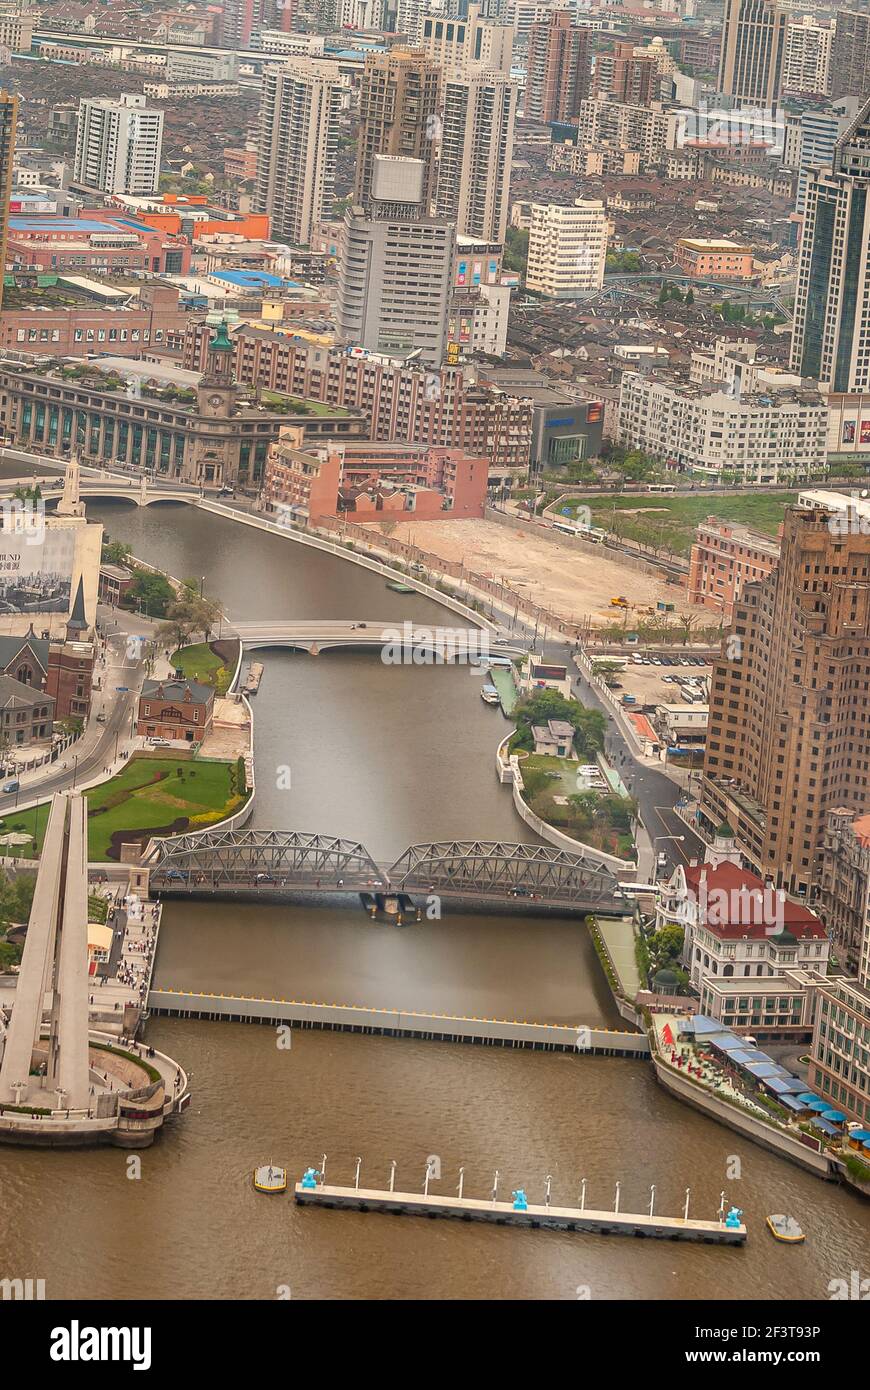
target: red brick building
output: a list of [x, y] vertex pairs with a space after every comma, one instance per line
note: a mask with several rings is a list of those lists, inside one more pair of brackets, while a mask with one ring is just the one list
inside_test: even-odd
[[137, 719], [137, 733], [148, 737], [197, 743], [202, 741], [211, 724], [215, 691], [213, 687], [186, 680], [168, 679], [163, 681], [145, 680], [139, 700]]
[[[488, 458], [491, 470], [528, 469], [533, 407], [530, 400], [468, 381], [460, 368], [448, 367], [436, 372], [401, 366], [371, 355], [315, 346], [294, 340], [287, 334], [270, 332], [242, 325], [232, 333], [235, 355], [234, 370], [238, 383], [284, 392], [342, 408], [360, 410], [369, 418], [372, 439], [457, 449]], [[202, 322], [188, 326], [183, 365], [189, 369], [203, 371], [212, 327]]]
[[779, 542], [770, 536], [742, 525], [723, 521], [712, 515], [698, 526], [691, 551], [688, 584], [689, 603], [713, 609], [727, 626], [732, 620], [735, 601], [739, 599], [745, 584], [765, 578], [776, 565], [779, 554]]
[[115, 356], [140, 357], [145, 347], [160, 348], [161, 354], [181, 356], [188, 315], [178, 307], [178, 291], [173, 285], [142, 284], [138, 297], [120, 306], [82, 303], [79, 307], [46, 306], [41, 302], [0, 311], [0, 348], [23, 352], [64, 356], [80, 356], [103, 350]]
[[116, 216], [100, 210], [82, 210], [78, 217], [39, 216], [31, 217], [12, 215], [9, 219], [9, 230], [6, 253], [7, 263], [13, 270], [70, 271], [87, 276], [110, 273], [144, 272], [154, 274], [187, 274], [190, 268], [191, 246], [185, 237], [160, 231], [130, 216]]
[[483, 517], [488, 480], [488, 459], [466, 454], [461, 450], [368, 444], [329, 445], [318, 451], [302, 449], [302, 430], [292, 426], [282, 430], [280, 439], [271, 446], [266, 466], [264, 489], [266, 504], [274, 509], [287, 507], [312, 521], [341, 514], [354, 521], [394, 519], [434, 520]]

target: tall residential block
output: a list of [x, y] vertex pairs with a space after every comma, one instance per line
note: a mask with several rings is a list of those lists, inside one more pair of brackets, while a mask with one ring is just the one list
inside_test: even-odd
[[782, 90], [786, 92], [815, 95], [826, 95], [830, 89], [830, 65], [832, 41], [834, 30], [833, 25], [820, 22], [810, 15], [804, 15], [798, 20], [789, 20], [787, 27], [782, 78]]
[[457, 234], [502, 243], [507, 230], [511, 162], [517, 99], [517, 85], [501, 74], [481, 71], [446, 78], [443, 85], [443, 127], [435, 207], [437, 216], [455, 223]]
[[74, 165], [74, 184], [100, 193], [147, 196], [158, 190], [164, 118], [162, 110], [148, 107], [144, 95], [124, 94], [117, 98], [83, 98], [79, 104]]
[[524, 117], [545, 122], [567, 121], [577, 116], [581, 102], [588, 97], [590, 85], [590, 29], [572, 24], [571, 11], [561, 10], [530, 26], [524, 108]]
[[465, 18], [434, 15], [425, 17], [422, 23], [420, 44], [430, 58], [445, 72], [467, 71], [475, 67], [510, 75], [512, 60], [514, 33], [513, 27], [484, 12], [485, 7], [480, 4], [467, 4]]
[[[14, 155], [17, 114], [17, 97], [4, 91], [0, 91], [0, 267], [5, 267], [8, 226], [8, 213], [10, 193], [12, 188]], [[0, 308], [3, 295], [2, 276], [0, 276]]]
[[830, 66], [830, 93], [832, 97], [853, 96], [862, 99], [870, 94], [870, 12], [847, 9], [837, 11], [834, 35], [832, 40]]
[[777, 5], [776, 0], [726, 0], [719, 69], [718, 86], [721, 92], [733, 97], [737, 105], [768, 109], [775, 104], [781, 89], [788, 13]]
[[273, 234], [300, 246], [310, 242], [314, 225], [331, 212], [339, 129], [340, 83], [336, 66], [321, 60], [291, 59], [279, 66], [267, 67], [263, 74], [259, 123], [258, 164], [255, 210], [270, 215]]
[[865, 807], [870, 786], [870, 751], [864, 694], [870, 675], [870, 528], [860, 525], [862, 510], [870, 515], [870, 507], [841, 494], [810, 491], [786, 509], [778, 564], [765, 579], [745, 585], [734, 607], [734, 620], [712, 674], [706, 754], [700, 797], [701, 822], [712, 832], [726, 820], [734, 830], [742, 856], [755, 870], [789, 891], [807, 894], [817, 880], [828, 812], [839, 807]]
[[420, 51], [395, 48], [388, 52], [367, 54], [361, 82], [358, 155], [354, 192], [354, 201], [364, 207], [370, 198], [374, 160], [377, 154], [422, 161], [425, 167], [423, 196], [427, 209], [434, 195], [435, 159], [439, 129], [438, 114], [439, 67]]
[[791, 370], [815, 379], [834, 393], [870, 391], [870, 136], [870, 100], [834, 147], [831, 169], [810, 169], [806, 185], [805, 218], [798, 269], [791, 352]]
[[599, 201], [579, 199], [573, 206], [533, 203], [531, 209], [526, 283], [528, 288], [550, 297], [570, 297], [600, 289], [604, 278], [608, 238], [608, 219], [605, 205]]

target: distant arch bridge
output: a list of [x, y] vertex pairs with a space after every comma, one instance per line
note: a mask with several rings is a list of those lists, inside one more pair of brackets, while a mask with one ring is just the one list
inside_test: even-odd
[[308, 832], [244, 828], [240, 830], [215, 830], [151, 840], [143, 860], [150, 872], [150, 889], [162, 894], [225, 897], [253, 894], [266, 899], [301, 893], [342, 893], [384, 896], [436, 894], [443, 898], [497, 904], [527, 903], [539, 907], [560, 907], [580, 912], [603, 911], [627, 914], [630, 902], [612, 868], [591, 850], [575, 853], [548, 845], [489, 841], [443, 841], [412, 845], [390, 866], [377, 862], [361, 842]]
[[314, 654], [333, 648], [348, 646], [384, 649], [384, 661], [396, 664], [428, 664], [433, 658], [448, 661], [485, 661], [487, 657], [525, 656], [527, 646], [508, 640], [494, 642], [486, 628], [474, 626], [460, 627], [448, 623], [431, 626], [406, 620], [288, 620], [276, 620], [234, 623], [234, 631], [246, 649], [277, 647], [297, 648]]
[[[79, 484], [79, 494], [84, 499], [120, 499], [129, 501], [138, 506], [144, 506], [163, 501], [199, 502], [201, 495], [200, 489], [182, 484], [156, 481], [150, 482], [143, 478], [126, 479], [113, 476], [106, 479], [81, 477]], [[35, 479], [43, 499], [47, 501], [61, 498], [63, 490], [63, 476], [59, 475], [58, 480], [37, 475]], [[9, 497], [16, 487], [30, 488], [34, 482], [34, 474], [19, 478], [5, 479], [0, 484], [0, 497]]]

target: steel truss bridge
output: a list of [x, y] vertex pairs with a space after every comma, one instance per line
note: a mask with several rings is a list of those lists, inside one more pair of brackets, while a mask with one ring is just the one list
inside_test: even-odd
[[579, 911], [627, 912], [630, 905], [613, 870], [591, 851], [577, 854], [547, 845], [480, 841], [452, 841], [412, 845], [391, 865], [378, 864], [360, 842], [299, 831], [245, 829], [197, 833], [152, 840], [143, 861], [149, 869], [151, 890], [165, 894], [193, 894], [220, 897], [252, 893], [265, 898], [304, 892], [340, 892], [377, 895], [418, 894], [495, 903], [534, 902], [536, 906], [564, 907]]

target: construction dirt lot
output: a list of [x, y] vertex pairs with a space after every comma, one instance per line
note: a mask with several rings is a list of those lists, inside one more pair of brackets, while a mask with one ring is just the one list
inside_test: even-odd
[[389, 528], [390, 536], [450, 561], [462, 562], [470, 571], [505, 582], [512, 588], [569, 621], [581, 622], [587, 615], [596, 627], [620, 621], [620, 610], [611, 606], [611, 597], [626, 596], [631, 612], [654, 606], [659, 599], [675, 605], [675, 614], [691, 611], [697, 616], [698, 608], [689, 609], [685, 588], [666, 583], [664, 579], [624, 564], [602, 547], [544, 530], [539, 534], [513, 529], [483, 518], [422, 522], [401, 522]]

